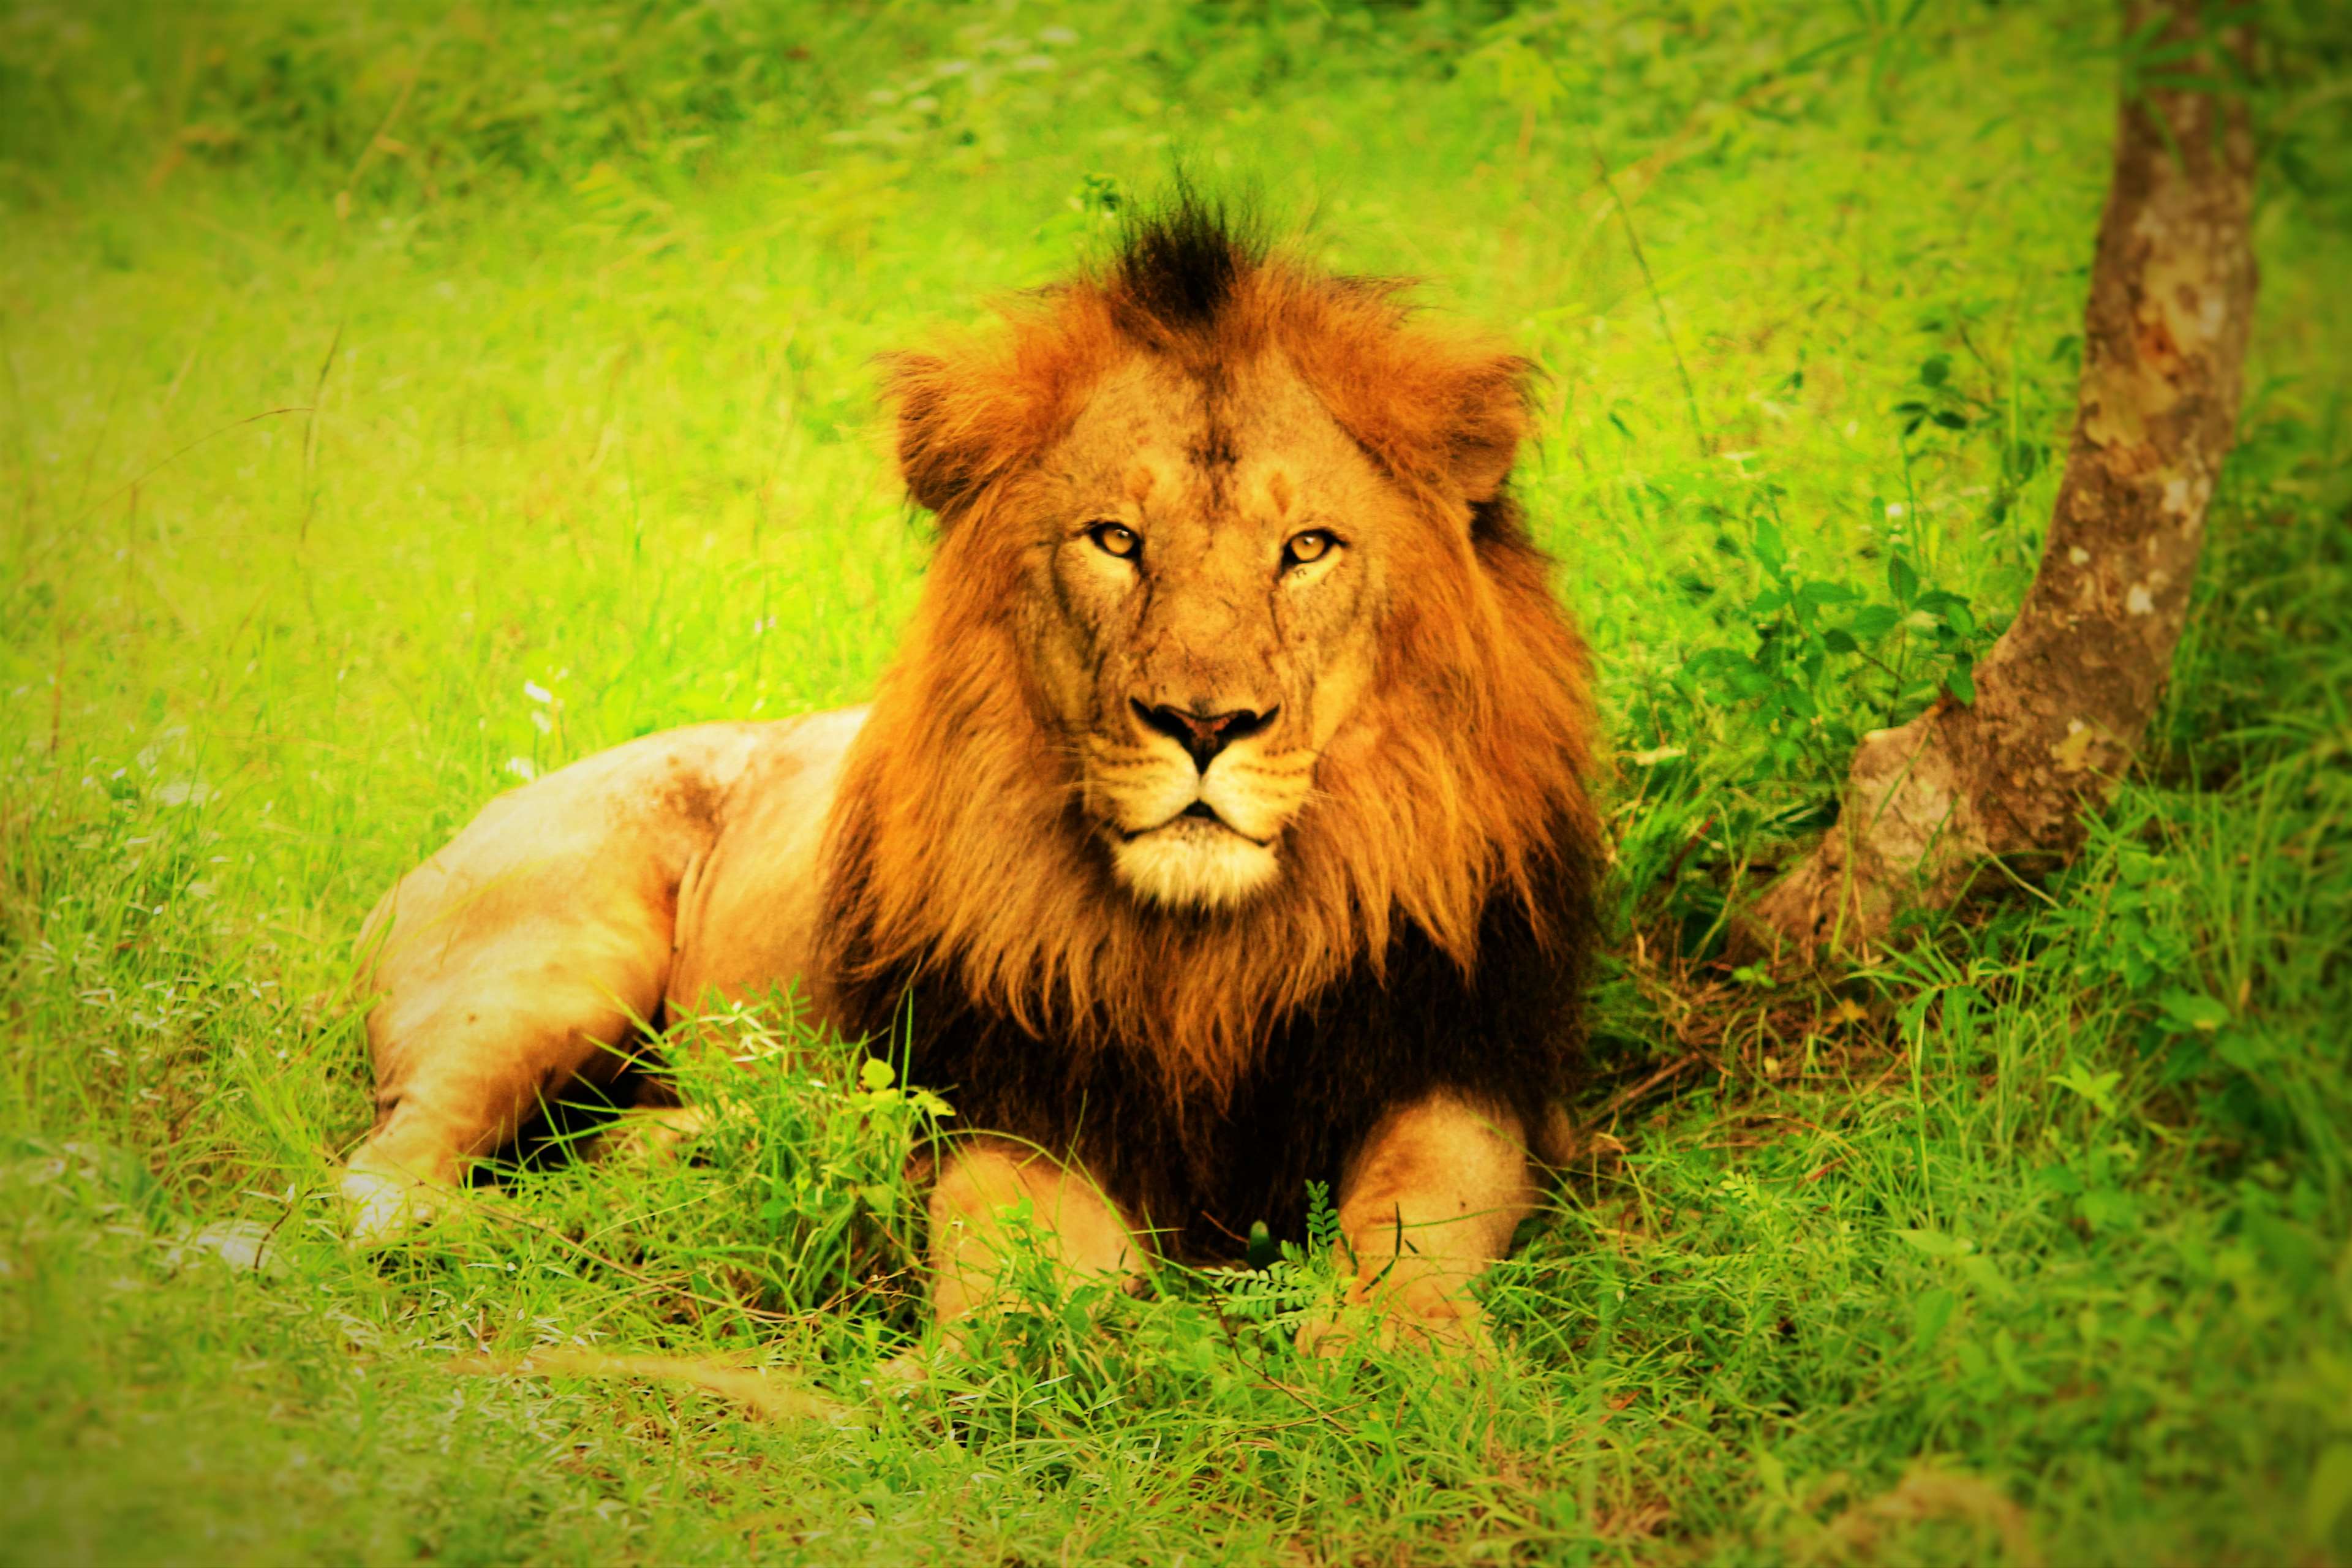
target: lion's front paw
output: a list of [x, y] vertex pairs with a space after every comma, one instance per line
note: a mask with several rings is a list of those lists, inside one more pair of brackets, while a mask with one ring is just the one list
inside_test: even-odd
[[1478, 1303], [1459, 1284], [1448, 1289], [1431, 1280], [1383, 1287], [1358, 1282], [1343, 1303], [1318, 1310], [1301, 1326], [1295, 1342], [1301, 1354], [1333, 1360], [1367, 1342], [1384, 1351], [1402, 1347], [1419, 1348], [1482, 1367], [1495, 1361], [1495, 1346]]

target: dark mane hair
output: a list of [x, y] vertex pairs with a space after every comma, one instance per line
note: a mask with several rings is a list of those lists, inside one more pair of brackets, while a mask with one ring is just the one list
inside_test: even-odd
[[1211, 331], [1234, 297], [1239, 279], [1265, 263], [1268, 250], [1261, 226], [1245, 210], [1237, 214], [1222, 202], [1206, 200], [1180, 181], [1171, 202], [1133, 213], [1124, 226], [1120, 249], [1110, 268], [1111, 294], [1123, 325], [1141, 338]]
[[1058, 1019], [1040, 1031], [972, 998], [949, 968], [929, 961], [904, 962], [869, 976], [845, 999], [862, 1016], [889, 1024], [911, 1080], [938, 1087], [954, 1105], [960, 1128], [1005, 1133], [1085, 1165], [1167, 1256], [1203, 1264], [1239, 1257], [1254, 1223], [1265, 1223], [1275, 1238], [1304, 1242], [1309, 1182], [1338, 1194], [1344, 1162], [1388, 1108], [1444, 1089], [1507, 1110], [1534, 1138], [1582, 1069], [1582, 997], [1593, 933], [1594, 854], [1575, 826], [1562, 823], [1557, 851], [1546, 857], [1528, 900], [1497, 889], [1480, 914], [1476, 962], [1465, 970], [1417, 927], [1402, 928], [1384, 952], [1365, 952], [1307, 1005], [1271, 1021], [1247, 1069], [1223, 1095], [1205, 1104], [1177, 1067], [1139, 1040], [1105, 1033], [1098, 1019]]

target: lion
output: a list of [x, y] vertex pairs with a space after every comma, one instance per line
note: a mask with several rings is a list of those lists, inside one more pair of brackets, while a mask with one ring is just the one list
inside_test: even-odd
[[1472, 1285], [1539, 1201], [1546, 1123], [1576, 1076], [1600, 832], [1587, 787], [1595, 742], [1588, 656], [1507, 485], [1529, 423], [1531, 364], [1494, 343], [1425, 325], [1390, 281], [1322, 274], [1190, 196], [1131, 225], [1115, 258], [1013, 307], [1002, 329], [885, 362], [899, 467], [912, 501], [937, 515], [937, 546], [910, 628], [870, 706], [782, 721], [705, 724], [625, 743], [509, 792], [387, 894], [368, 922], [377, 1121], [342, 1178], [363, 1232], [394, 1226], [573, 1081], [608, 1079], [636, 1031], [793, 982], [824, 1024], [904, 1049], [908, 1079], [945, 1093], [968, 1129], [929, 1161], [928, 1256], [932, 1319], [950, 1332], [1000, 1299], [1013, 1221], [1069, 1275], [1139, 1286], [1158, 1259], [1231, 1260], [1255, 1226], [1300, 1237], [1311, 1180], [1331, 1184], [1351, 1295], [1387, 1332], [1465, 1343], [1482, 1334]]

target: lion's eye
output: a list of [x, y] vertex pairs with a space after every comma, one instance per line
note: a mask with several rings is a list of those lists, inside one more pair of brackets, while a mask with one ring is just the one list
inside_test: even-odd
[[1087, 530], [1087, 536], [1100, 550], [1115, 557], [1131, 560], [1139, 554], [1141, 541], [1139, 535], [1130, 529], [1114, 522], [1103, 521], [1092, 525]]
[[1311, 530], [1292, 537], [1285, 545], [1283, 564], [1286, 569], [1319, 561], [1339, 546], [1339, 541], [1328, 531]]

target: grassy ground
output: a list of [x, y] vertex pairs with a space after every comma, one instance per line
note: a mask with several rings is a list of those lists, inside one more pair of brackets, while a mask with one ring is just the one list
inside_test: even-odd
[[[1488, 5], [583, 6], [163, 7], [0, 16], [0, 1560], [1630, 1561], [2342, 1562], [2352, 1558], [2352, 1089], [2343, 1047], [2352, 926], [2352, 548], [2342, 93], [2305, 82], [2278, 108], [2258, 232], [2265, 279], [2242, 447], [2218, 500], [2195, 618], [2147, 763], [2070, 871], [1966, 912], [1877, 970], [1823, 981], [1719, 964], [1724, 891], [1818, 829], [1852, 734], [1912, 710], [1996, 634], [2032, 566], [2062, 450], [2115, 84], [2104, 16], [2029, 6]], [[409, 1250], [356, 1258], [337, 1240], [326, 1179], [369, 1115], [346, 974], [356, 921], [381, 888], [515, 778], [656, 727], [854, 700], [885, 662], [924, 556], [882, 460], [868, 360], [1100, 251], [1104, 192], [1150, 187], [1178, 151], [1212, 184], [1256, 186], [1297, 246], [1341, 268], [1427, 276], [1432, 304], [1513, 332], [1551, 378], [1523, 488], [1598, 648], [1614, 739], [1619, 858], [1586, 1160], [1492, 1288], [1503, 1364], [1465, 1381], [1406, 1357], [1301, 1365], [1281, 1331], [1313, 1274], [1170, 1280], [1086, 1331], [1047, 1302], [974, 1367], [900, 1396], [875, 1381], [917, 1324], [896, 1162], [922, 1111], [898, 1086], [775, 1070], [694, 1079], [719, 1119], [702, 1157], [526, 1172]], [[677, 1379], [598, 1375], [583, 1359], [628, 1352], [765, 1369], [781, 1419]], [[2342, 62], [2341, 40], [2300, 37], [2284, 65]], [[744, 1018], [745, 1052], [781, 1049], [789, 1024]]]

